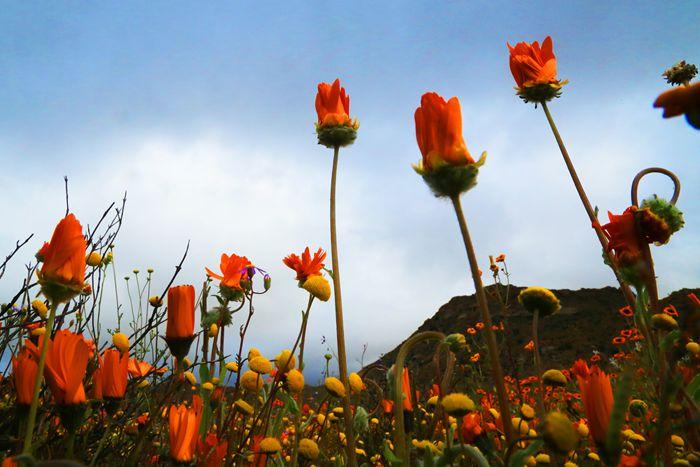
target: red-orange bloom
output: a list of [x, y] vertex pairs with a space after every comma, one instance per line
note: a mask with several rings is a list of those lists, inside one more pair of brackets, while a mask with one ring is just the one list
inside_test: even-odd
[[198, 467], [217, 467], [224, 464], [223, 461], [227, 454], [228, 444], [227, 440], [220, 441], [215, 433], [209, 433], [205, 439], [199, 439], [197, 446]]
[[591, 434], [594, 440], [598, 443], [604, 443], [607, 435], [607, 429], [614, 402], [612, 387], [608, 375], [595, 365], [590, 370], [583, 360], [578, 360], [573, 367], [573, 372], [576, 374], [584, 407], [586, 413]]
[[296, 279], [302, 281], [313, 275], [318, 275], [324, 266], [323, 262], [326, 257], [326, 253], [320, 248], [311, 256], [309, 248], [307, 246], [301, 256], [301, 257], [293, 253], [283, 259], [285, 265], [297, 272]]
[[637, 230], [635, 217], [633, 208], [631, 207], [624, 211], [621, 215], [615, 215], [608, 212], [610, 222], [601, 227], [609, 241], [608, 247], [608, 251], [614, 251], [615, 258], [621, 265], [625, 266], [634, 264], [642, 258], [642, 239]]
[[631, 317], [634, 315], [634, 311], [631, 306], [627, 305], [619, 309], [619, 312], [622, 316], [627, 317]]
[[412, 396], [410, 384], [410, 378], [408, 368], [404, 367], [402, 375], [402, 382], [403, 404], [403, 409], [407, 411], [413, 411]]
[[201, 398], [197, 395], [193, 395], [192, 406], [190, 409], [184, 403], [178, 407], [171, 405], [169, 413], [169, 429], [170, 455], [173, 460], [180, 462], [189, 462], [193, 460], [199, 434], [199, 428], [201, 421], [203, 405]]
[[468, 151], [462, 135], [462, 120], [460, 103], [457, 97], [452, 97], [447, 102], [435, 92], [424, 93], [421, 99], [421, 105], [414, 113], [417, 140], [422, 156], [422, 160], [416, 168], [419, 173], [431, 171], [443, 165], [464, 166], [475, 162]]
[[349, 115], [350, 111], [350, 99], [343, 87], [341, 87], [339, 79], [336, 79], [332, 84], [324, 83], [319, 83], [317, 97], [316, 95], [315, 105], [318, 116], [318, 127], [344, 125], [351, 126], [352, 122]]
[[527, 87], [542, 84], [553, 84], [558, 82], [557, 77], [557, 61], [553, 51], [553, 43], [551, 37], [547, 36], [543, 42], [541, 48], [537, 41], [530, 44], [525, 42], [517, 43], [515, 47], [507, 44], [510, 54], [510, 68], [515, 81], [519, 88]]
[[475, 439], [483, 433], [482, 420], [480, 413], [476, 412], [471, 412], [463, 417], [462, 428], [462, 436], [465, 442], [469, 444], [473, 443]]
[[244, 256], [239, 256], [234, 254], [228, 255], [224, 253], [221, 257], [220, 265], [220, 269], [223, 275], [216, 274], [208, 268], [205, 268], [208, 276], [221, 281], [220, 284], [231, 289], [240, 291], [242, 289], [240, 281], [248, 278], [248, 270], [253, 264]]
[[59, 286], [66, 288], [75, 293], [79, 293], [83, 289], [86, 265], [86, 241], [82, 232], [82, 226], [73, 214], [69, 214], [57, 224], [50, 242], [44, 245], [40, 251], [43, 261], [42, 267], [38, 274], [41, 284], [45, 291], [49, 291], [52, 299], [63, 301], [65, 297], [60, 297], [55, 293], [51, 293], [52, 286]]
[[38, 365], [37, 361], [32, 354], [27, 348], [23, 348], [16, 357], [12, 357], [12, 366], [13, 376], [17, 398], [17, 404], [22, 405], [30, 405], [32, 401], [38, 370]]
[[138, 360], [134, 358], [129, 360], [127, 368], [128, 373], [132, 378], [136, 378], [145, 377], [155, 372], [158, 373], [164, 373], [168, 370], [165, 367], [157, 369], [151, 365], [147, 362]]
[[700, 82], [687, 86], [680, 86], [676, 88], [668, 90], [658, 96], [654, 103], [654, 107], [664, 109], [663, 118], [669, 118], [694, 112], [700, 112]]
[[[67, 330], [61, 330], [56, 333], [53, 341], [49, 339], [45, 366], [45, 376], [55, 400], [58, 405], [67, 405], [80, 404], [86, 402], [86, 396], [83, 384], [83, 379], [85, 375], [89, 358], [90, 350], [82, 335], [73, 333]], [[26, 341], [26, 345], [29, 350], [38, 361], [39, 357], [39, 350], [44, 344], [46, 336], [41, 336], [38, 348], [30, 341]]]
[[125, 393], [127, 384], [129, 358], [128, 353], [122, 353], [118, 350], [114, 349], [107, 349], [103, 354], [103, 361], [101, 367], [102, 391], [104, 398], [117, 399], [122, 399]]
[[168, 291], [168, 301], [166, 337], [170, 339], [189, 338], [194, 335], [195, 290], [192, 285], [180, 285], [182, 286], [171, 287]]

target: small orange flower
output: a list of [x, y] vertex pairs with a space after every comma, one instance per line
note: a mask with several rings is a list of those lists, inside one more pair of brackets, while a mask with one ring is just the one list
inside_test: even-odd
[[128, 374], [133, 378], [138, 378], [145, 377], [155, 372], [158, 373], [164, 373], [168, 370], [165, 367], [158, 369], [155, 368], [147, 362], [138, 360], [134, 358], [129, 360], [127, 368]]
[[240, 282], [248, 278], [248, 270], [253, 264], [244, 256], [239, 256], [234, 254], [228, 255], [224, 253], [221, 257], [220, 266], [223, 275], [216, 274], [208, 268], [205, 268], [208, 276], [221, 281], [220, 285], [234, 290], [241, 291], [242, 289]]
[[669, 305], [663, 309], [663, 312], [668, 315], [673, 317], [677, 317], [680, 315], [679, 314], [675, 306], [671, 305]]
[[166, 338], [171, 339], [191, 338], [194, 334], [195, 288], [191, 285], [172, 286], [168, 291], [168, 304], [167, 317]]
[[462, 134], [462, 120], [460, 103], [457, 97], [453, 97], [446, 101], [436, 93], [430, 92], [423, 95], [421, 99], [421, 106], [414, 112], [417, 142], [423, 158], [414, 168], [418, 173], [430, 172], [444, 165], [463, 166], [476, 163], [467, 149]]
[[478, 362], [480, 359], [480, 354], [478, 353], [476, 353], [470, 357], [470, 361], [474, 363]]
[[189, 462], [193, 460], [197, 443], [199, 428], [201, 421], [203, 405], [202, 400], [198, 395], [194, 395], [192, 399], [192, 407], [188, 408], [184, 403], [178, 407], [171, 405], [169, 413], [169, 429], [170, 455], [173, 460], [180, 462]]
[[530, 340], [524, 347], [524, 349], [529, 351], [533, 351], [535, 347], [534, 345], [534, 341], [532, 340]]
[[504, 254], [500, 254], [495, 258], [495, 262], [504, 262], [506, 258], [506, 255]]
[[341, 87], [339, 79], [336, 79], [332, 84], [322, 83], [318, 83], [318, 91], [315, 102], [315, 105], [318, 116], [318, 127], [335, 126], [352, 126], [352, 121], [349, 115], [350, 111], [350, 98], [346, 93], [345, 88]]
[[631, 306], [627, 305], [619, 309], [619, 313], [623, 316], [626, 317], [631, 317], [635, 314]]
[[122, 399], [125, 393], [127, 384], [129, 357], [127, 353], [122, 353], [118, 350], [114, 349], [108, 349], [103, 353], [102, 374], [101, 373], [103, 397], [111, 399]]
[[477, 332], [475, 328], [471, 327], [467, 329], [467, 333], [471, 335], [473, 335], [477, 334]]
[[558, 83], [557, 74], [557, 61], [553, 51], [553, 42], [550, 36], [547, 36], [543, 42], [541, 48], [537, 41], [530, 44], [526, 42], [517, 43], [515, 47], [507, 44], [510, 54], [510, 68], [514, 79], [519, 89], [520, 88], [543, 84], [554, 84]]
[[404, 367], [402, 375], [402, 382], [403, 404], [403, 409], [407, 411], [413, 411], [413, 407], [411, 393], [410, 378], [408, 368]]
[[608, 247], [608, 251], [614, 251], [615, 260], [622, 266], [627, 266], [632, 265], [642, 258], [642, 239], [637, 229], [633, 207], [627, 209], [620, 215], [615, 215], [608, 212], [610, 222], [601, 227], [609, 241]]
[[625, 343], [626, 342], [626, 338], [622, 336], [618, 336], [614, 338], [613, 337], [612, 343], [615, 345], [621, 345]]
[[12, 366], [13, 376], [17, 398], [17, 404], [22, 405], [30, 405], [32, 401], [38, 370], [38, 366], [37, 361], [32, 353], [27, 348], [23, 348], [16, 357], [12, 357]]
[[471, 412], [463, 417], [462, 426], [462, 436], [465, 442], [469, 444], [473, 443], [475, 439], [483, 433], [482, 420], [481, 416], [479, 412]]
[[577, 377], [584, 408], [586, 413], [591, 434], [594, 440], [598, 443], [604, 443], [607, 435], [607, 429], [614, 401], [611, 383], [609, 377], [595, 365], [589, 369], [585, 362], [579, 359], [574, 366], [573, 370]]
[[50, 242], [42, 247], [40, 254], [43, 259], [42, 269], [38, 273], [39, 279], [44, 295], [57, 302], [65, 302], [83, 290], [86, 265], [86, 250], [87, 244], [82, 232], [82, 226], [73, 214], [69, 214], [57, 224]]
[[477, 330], [482, 330], [484, 327], [484, 323], [482, 322], [477, 322], [475, 326]]
[[391, 414], [393, 409], [393, 400], [383, 399], [381, 403], [382, 405], [383, 410], [386, 415]]
[[[45, 376], [55, 400], [58, 405], [67, 405], [80, 404], [86, 402], [86, 396], [83, 384], [83, 379], [85, 375], [89, 358], [90, 350], [82, 335], [73, 333], [67, 330], [56, 331], [53, 341], [49, 339], [45, 367]], [[40, 353], [39, 349], [44, 345], [46, 336], [41, 336], [38, 348], [30, 341], [26, 341], [26, 346], [38, 361]]]
[[320, 248], [311, 256], [309, 248], [307, 246], [301, 256], [301, 257], [293, 253], [283, 259], [285, 265], [297, 272], [296, 279], [300, 281], [303, 281], [310, 276], [320, 274], [320, 273], [324, 266], [323, 262], [326, 257], [326, 253]]

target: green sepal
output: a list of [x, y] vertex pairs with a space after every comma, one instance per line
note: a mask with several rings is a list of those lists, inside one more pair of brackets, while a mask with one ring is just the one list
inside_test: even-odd
[[317, 124], [316, 131], [319, 144], [323, 145], [329, 148], [350, 146], [355, 140], [357, 135], [357, 129], [353, 127], [345, 125], [325, 126], [318, 126]]
[[484, 165], [487, 153], [483, 152], [479, 160], [472, 164], [461, 166], [456, 166], [448, 164], [444, 164], [429, 171], [414, 167], [415, 171], [420, 174], [433, 193], [437, 197], [452, 197], [457, 196], [473, 188], [477, 183], [477, 177], [479, 172], [479, 168]]

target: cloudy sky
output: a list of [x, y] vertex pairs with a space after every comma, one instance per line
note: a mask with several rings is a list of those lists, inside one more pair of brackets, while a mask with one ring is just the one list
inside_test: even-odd
[[[216, 267], [221, 252], [244, 254], [273, 275], [273, 290], [259, 300], [249, 342], [272, 354], [291, 345], [306, 298], [280, 259], [307, 246], [329, 248], [328, 201], [331, 154], [314, 140], [316, 83], [340, 78], [351, 96], [351, 113], [362, 122], [356, 144], [341, 153], [338, 206], [341, 268], [351, 368], [356, 368], [365, 343], [367, 362], [396, 345], [454, 295], [473, 293], [454, 215], [449, 204], [435, 199], [409, 166], [419, 158], [412, 115], [424, 91], [461, 98], [466, 142], [473, 154], [490, 153], [477, 187], [462, 200], [484, 270], [489, 254], [507, 253], [514, 284], [569, 288], [611, 286], [615, 279], [601, 261], [599, 248], [541, 111], [515, 97], [505, 44], [553, 37], [561, 76], [571, 82], [551, 109], [594, 205], [619, 213], [629, 204], [629, 183], [636, 172], [648, 166], [663, 166], [680, 174], [684, 186], [679, 205], [686, 215], [686, 228], [655, 254], [662, 293], [699, 284], [700, 171], [697, 164], [699, 135], [681, 119], [664, 121], [650, 103], [666, 87], [660, 73], [679, 59], [699, 63], [700, 11], [695, 2], [617, 2], [613, 8], [586, 2], [334, 2], [5, 2], [0, 17], [0, 178], [2, 185], [0, 251], [10, 251], [16, 240], [33, 231], [37, 236], [10, 267], [0, 286], [2, 296], [10, 295], [27, 262], [64, 212], [62, 175], [70, 177], [71, 208], [83, 222], [93, 224], [107, 205], [129, 192], [125, 224], [116, 246], [116, 264], [120, 275], [153, 266], [156, 284], [163, 287], [189, 239], [192, 247], [178, 283], [202, 283], [205, 266]], [[334, 346], [333, 305], [315, 304], [310, 321], [310, 369], [317, 372], [326, 349], [322, 335]], [[662, 178], [643, 182], [642, 193], [668, 195], [672, 187]], [[115, 320], [111, 303], [103, 313], [107, 327]]]

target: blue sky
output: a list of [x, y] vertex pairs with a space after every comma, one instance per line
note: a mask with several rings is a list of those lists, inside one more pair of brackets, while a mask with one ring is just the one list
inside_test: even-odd
[[[597, 287], [613, 283], [540, 109], [522, 103], [514, 94], [505, 44], [553, 37], [561, 76], [571, 82], [551, 108], [593, 204], [618, 213], [629, 204], [629, 183], [636, 172], [648, 166], [664, 166], [679, 174], [685, 186], [679, 205], [686, 215], [686, 228], [655, 253], [662, 292], [698, 285], [700, 175], [697, 166], [698, 134], [681, 119], [664, 121], [650, 103], [667, 87], [659, 74], [681, 58], [699, 64], [700, 10], [695, 2], [616, 2], [614, 6], [581, 2], [267, 2], [4, 2], [0, 20], [0, 151], [4, 203], [0, 250], [10, 250], [16, 239], [32, 231], [37, 237], [0, 283], [5, 296], [22, 274], [22, 264], [49, 234], [63, 210], [62, 175], [70, 176], [72, 209], [85, 222], [94, 223], [106, 205], [129, 191], [126, 222], [115, 252], [120, 273], [154, 266], [157, 281], [164, 282], [189, 238], [193, 245], [180, 282], [201, 283], [204, 266], [216, 266], [221, 251], [244, 253], [273, 274], [274, 290], [259, 303], [250, 342], [271, 354], [294, 343], [289, 329], [296, 327], [305, 298], [280, 258], [309, 244], [329, 249], [326, 217], [331, 154], [315, 142], [313, 101], [317, 83], [339, 77], [351, 96], [351, 113], [362, 123], [356, 144], [342, 153], [339, 193], [339, 228], [348, 338], [353, 365], [367, 342], [367, 361], [394, 347], [452, 296], [473, 292], [450, 205], [433, 198], [409, 165], [420, 157], [414, 138], [413, 113], [423, 92], [433, 91], [462, 100], [465, 139], [472, 153], [490, 152], [477, 186], [463, 201], [483, 270], [489, 254], [508, 253], [514, 283], [559, 288]], [[310, 349], [320, 361], [323, 334], [333, 341], [333, 306], [324, 303], [312, 312]], [[666, 181], [654, 179], [642, 184], [643, 193], [670, 193]]]

